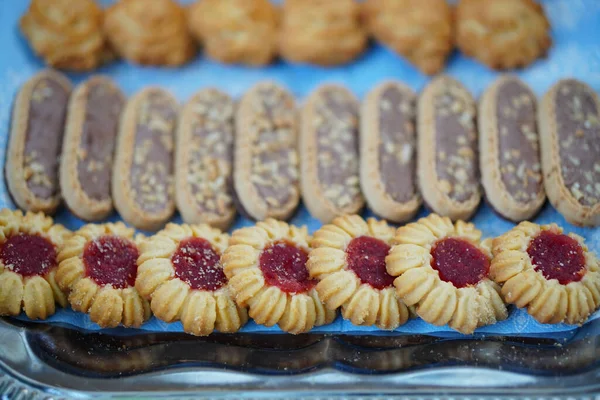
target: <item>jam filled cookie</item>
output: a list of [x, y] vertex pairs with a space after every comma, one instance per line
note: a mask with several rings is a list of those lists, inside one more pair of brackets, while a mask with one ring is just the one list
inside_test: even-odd
[[60, 187], [67, 207], [80, 218], [89, 221], [95, 221], [107, 217], [113, 210], [111, 187], [112, 161], [120, 115], [126, 99], [120, 90], [109, 78], [96, 76], [76, 88], [71, 96], [68, 112], [60, 166]]
[[66, 115], [71, 87], [69, 80], [63, 75], [51, 70], [45, 70], [36, 75], [24, 84], [17, 95], [13, 108], [11, 129], [6, 154], [5, 175], [8, 192], [17, 206], [23, 210], [42, 211], [47, 214], [53, 214], [60, 203], [59, 180], [59, 159]]
[[60, 263], [56, 276], [56, 281], [62, 290], [69, 292], [69, 301], [73, 310], [89, 314], [92, 321], [104, 328], [118, 326], [120, 323], [127, 327], [138, 327], [151, 316], [148, 302], [142, 298], [134, 286], [138, 270], [137, 260], [139, 255], [139, 246], [142, 240], [139, 236], [134, 239], [134, 230], [119, 222], [103, 224], [88, 224], [76, 232], [65, 244], [58, 257]]
[[234, 232], [230, 240], [230, 245], [222, 256], [223, 269], [239, 306], [249, 308], [249, 315], [256, 323], [268, 326], [278, 324], [281, 329], [292, 334], [297, 334], [309, 331], [313, 327], [331, 323], [335, 318], [335, 312], [325, 308], [315, 289], [316, 281], [310, 278], [307, 265], [310, 238], [305, 227], [300, 228], [272, 219], [268, 219], [251, 227], [243, 228]]
[[321, 299], [329, 310], [335, 310], [342, 306], [342, 315], [356, 325], [375, 325], [384, 330], [392, 330], [405, 323], [409, 317], [409, 310], [399, 298], [393, 286], [394, 278], [387, 273], [385, 259], [389, 252], [395, 230], [384, 221], [377, 221], [371, 218], [365, 222], [359, 215], [337, 217], [331, 224], [324, 226], [315, 233], [313, 238], [307, 266], [310, 276], [319, 280], [316, 289]]
[[55, 302], [64, 308], [67, 304], [67, 298], [57, 284], [55, 276], [58, 264], [57, 254], [71, 233], [61, 225], [55, 225], [50, 217], [46, 217], [41, 213], [33, 213], [29, 212], [24, 215], [21, 211], [13, 211], [3, 208], [0, 212], [0, 316], [19, 315], [23, 309], [28, 317], [32, 319], [44, 319], [55, 313]]
[[600, 265], [595, 255], [589, 251], [582, 238], [574, 234], [563, 234], [561, 228], [554, 224], [541, 226], [528, 222], [523, 222], [510, 231], [494, 240], [493, 247], [494, 258], [491, 265], [490, 273], [494, 280], [502, 285], [502, 294], [506, 302], [513, 304], [520, 308], [527, 308], [527, 312], [541, 323], [557, 323], [582, 324], [600, 305]]
[[477, 327], [493, 324], [507, 317], [507, 309], [500, 295], [500, 287], [488, 278], [491, 258], [488, 240], [481, 242], [481, 233], [473, 224], [460, 221], [453, 224], [449, 218], [431, 214], [429, 216], [399, 228], [394, 239], [395, 244], [386, 259], [388, 273], [396, 278], [394, 284], [401, 299], [409, 306], [416, 306], [416, 313], [424, 320], [437, 326], [447, 324], [452, 328], [464, 334], [472, 334]]

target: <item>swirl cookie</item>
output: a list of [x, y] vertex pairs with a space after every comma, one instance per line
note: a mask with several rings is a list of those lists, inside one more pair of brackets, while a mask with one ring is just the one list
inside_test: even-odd
[[17, 206], [23, 210], [42, 211], [47, 214], [53, 214], [60, 203], [59, 180], [59, 160], [65, 121], [71, 87], [69, 80], [61, 74], [51, 70], [46, 70], [37, 74], [23, 85], [17, 95], [13, 106], [11, 127], [6, 154], [5, 175], [8, 192]]
[[305, 227], [300, 228], [272, 219], [268, 219], [251, 227], [243, 228], [234, 232], [230, 240], [230, 245], [222, 256], [223, 269], [229, 280], [229, 285], [239, 306], [249, 308], [249, 315], [256, 323], [271, 326], [278, 324], [281, 329], [292, 334], [307, 332], [313, 327], [331, 323], [335, 318], [335, 311], [330, 311], [324, 307], [315, 289], [316, 281], [310, 278], [307, 265], [310, 238]]
[[554, 224], [541, 226], [528, 222], [523, 222], [510, 231], [494, 240], [493, 245], [494, 258], [491, 264], [490, 273], [494, 280], [502, 285], [502, 294], [506, 302], [513, 304], [520, 308], [527, 308], [527, 312], [541, 323], [557, 323], [582, 324], [600, 305], [600, 265], [596, 256], [589, 250], [580, 236], [573, 234], [564, 234], [561, 228]]
[[395, 244], [386, 259], [388, 273], [395, 278], [394, 283], [398, 295], [407, 306], [416, 306], [416, 313], [424, 320], [438, 326], [447, 324], [452, 328], [464, 334], [472, 334], [477, 327], [493, 324], [507, 317], [507, 309], [500, 295], [500, 287], [489, 278], [491, 256], [488, 240], [481, 242], [481, 233], [473, 224], [460, 221], [453, 224], [449, 218], [431, 214], [429, 216], [399, 228], [394, 239]]

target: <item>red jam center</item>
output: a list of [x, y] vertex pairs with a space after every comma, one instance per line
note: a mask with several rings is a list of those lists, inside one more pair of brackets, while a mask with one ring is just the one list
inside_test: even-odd
[[476, 284], [488, 275], [490, 264], [489, 258], [480, 250], [475, 246], [463, 239], [451, 238], [445, 238], [435, 243], [431, 251], [432, 259], [431, 266], [438, 271], [441, 279], [452, 284], [458, 288]]
[[219, 289], [227, 282], [220, 261], [219, 253], [214, 249], [210, 242], [202, 238], [197, 238], [193, 237], [181, 241], [171, 260], [177, 277], [188, 284], [192, 289], [213, 291]]
[[585, 272], [585, 257], [582, 249], [580, 245], [575, 239], [563, 234], [550, 231], [543, 231], [536, 236], [530, 243], [527, 251], [531, 259], [535, 270], [540, 271], [546, 279], [557, 279], [561, 285], [579, 281], [583, 276]]
[[115, 288], [123, 289], [134, 285], [137, 273], [137, 260], [139, 252], [136, 246], [129, 240], [116, 236], [102, 236], [87, 243], [84, 249], [83, 258], [87, 276], [94, 280], [99, 285], [111, 285]]
[[309, 290], [317, 283], [310, 279], [306, 264], [308, 257], [307, 252], [294, 244], [285, 240], [281, 240], [273, 243], [266, 247], [262, 252], [259, 259], [259, 266], [267, 284], [277, 287], [283, 291], [289, 293], [301, 293]]
[[376, 289], [383, 289], [392, 285], [394, 278], [386, 272], [386, 268], [385, 259], [391, 247], [381, 240], [367, 236], [362, 236], [351, 240], [346, 249], [348, 268], [358, 276], [362, 283], [366, 283]]
[[43, 275], [51, 268], [57, 266], [56, 251], [54, 245], [47, 239], [37, 235], [23, 234], [19, 234], [14, 236], [9, 237], [3, 245], [0, 251], [0, 257], [5, 267], [24, 277], [39, 275]]

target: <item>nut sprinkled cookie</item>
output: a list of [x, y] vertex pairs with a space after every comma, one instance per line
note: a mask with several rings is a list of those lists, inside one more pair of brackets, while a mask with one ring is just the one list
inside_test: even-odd
[[371, 210], [380, 217], [396, 222], [403, 222], [413, 217], [421, 204], [421, 199], [417, 189], [416, 176], [415, 94], [411, 89], [399, 82], [386, 82], [373, 89], [367, 96], [362, 106], [361, 113], [360, 158], [360, 182], [362, 191]]
[[475, 123], [476, 108], [470, 93], [459, 82], [448, 76], [441, 76], [434, 79], [425, 87], [418, 101], [418, 155], [417, 170], [419, 185], [425, 204], [435, 212], [443, 216], [447, 216], [454, 220], [469, 219], [476, 210], [481, 198], [480, 192], [477, 147], [477, 133]]
[[5, 175], [8, 192], [17, 206], [23, 210], [42, 211], [48, 214], [54, 213], [60, 202], [59, 181], [59, 159], [66, 115], [71, 87], [69, 80], [63, 75], [52, 70], [43, 70], [24, 84], [17, 95], [13, 108], [10, 136], [6, 153]]
[[600, 102], [596, 93], [586, 84], [573, 78], [557, 82], [543, 97], [538, 115], [539, 119], [542, 164], [546, 193], [553, 206], [570, 222], [577, 225], [596, 226], [600, 225]]
[[480, 164], [483, 186], [487, 200], [494, 210], [507, 219], [518, 222], [532, 217], [539, 211], [545, 200], [545, 193], [543, 185], [536, 118], [536, 99], [529, 87], [516, 77], [506, 76], [500, 78], [487, 89], [480, 100], [478, 121], [479, 131]]
[[300, 197], [298, 178], [297, 121], [294, 100], [291, 94], [281, 87], [271, 82], [262, 82], [250, 89], [241, 100], [236, 115], [236, 133], [234, 160], [234, 187], [240, 212], [256, 220], [263, 220], [270, 217], [284, 220], [290, 218], [298, 205]]
[[68, 112], [60, 166], [60, 187], [67, 207], [78, 217], [88, 221], [95, 221], [107, 217], [113, 210], [111, 191], [112, 162], [121, 111], [125, 102], [125, 98], [121, 91], [108, 77], [96, 76], [78, 86], [71, 96]]
[[364, 207], [364, 199], [360, 190], [359, 168], [358, 103], [355, 97], [346, 89], [340, 86], [329, 84], [320, 87], [309, 96], [303, 109], [301, 117], [300, 154], [302, 163], [301, 168], [301, 184], [304, 203], [311, 214], [325, 223], [340, 215], [357, 213]]
[[173, 164], [174, 140], [178, 109], [177, 101], [167, 92], [158, 88], [147, 88], [134, 95], [126, 104], [120, 124], [113, 171], [112, 190], [115, 206], [125, 221], [140, 229], [149, 230], [158, 230], [172, 215], [175, 208], [173, 192]]

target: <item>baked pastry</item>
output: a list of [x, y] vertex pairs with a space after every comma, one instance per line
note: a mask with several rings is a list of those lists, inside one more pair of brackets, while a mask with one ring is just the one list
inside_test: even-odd
[[285, 59], [292, 62], [316, 64], [326, 66], [348, 63], [358, 57], [364, 50], [367, 44], [367, 36], [360, 22], [360, 9], [358, 3], [353, 0], [285, 0], [279, 34], [279, 48], [281, 56]]
[[524, 67], [546, 54], [552, 43], [550, 36], [550, 24], [541, 5], [532, 0], [497, 0], [493, 1], [471, 0], [460, 0], [456, 6], [455, 15], [456, 24], [455, 35], [456, 44], [463, 53], [478, 60], [491, 68], [498, 69], [508, 69], [518, 67]]
[[511, 230], [493, 241], [493, 259], [490, 269], [490, 276], [502, 286], [502, 294], [506, 302], [513, 304], [520, 308], [527, 308], [527, 312], [541, 323], [557, 323], [582, 324], [600, 305], [600, 265], [596, 255], [587, 248], [582, 237], [574, 234], [564, 234], [562, 229], [555, 224], [541, 226], [530, 222], [523, 222]]
[[204, 47], [204, 51], [212, 58], [225, 63], [238, 63], [256, 66], [269, 64], [275, 56], [277, 49], [277, 28], [279, 16], [278, 9], [268, 0], [198, 0], [187, 9], [188, 22], [190, 30], [195, 37]]
[[369, 33], [386, 46], [407, 59], [425, 74], [434, 74], [440, 72], [444, 67], [447, 58], [453, 47], [453, 18], [451, 6], [444, 0], [366, 0], [363, 4], [363, 17]]
[[174, 0], [120, 0], [107, 9], [104, 24], [104, 31], [109, 41], [117, 53], [123, 58], [135, 63], [153, 65], [177, 66], [187, 63], [195, 54], [196, 50], [194, 42], [188, 30], [185, 13], [182, 7]]
[[381, 329], [392, 330], [405, 323], [409, 317], [409, 310], [397, 295], [393, 285], [394, 278], [387, 273], [385, 259], [389, 252], [395, 229], [384, 222], [371, 218], [366, 221], [357, 215], [336, 217], [331, 224], [325, 225], [318, 230], [311, 241], [311, 249], [307, 266], [311, 278], [319, 280], [316, 289], [325, 306], [332, 311], [342, 307], [342, 316], [356, 325], [375, 325]]
[[139, 254], [139, 245], [143, 239], [139, 236], [134, 238], [134, 229], [126, 227], [122, 222], [101, 224], [88, 224], [79, 229], [65, 244], [58, 256], [59, 265], [56, 275], [56, 281], [61, 289], [69, 293], [68, 299], [73, 310], [89, 314], [91, 320], [103, 328], [117, 326], [121, 324], [126, 327], [138, 327], [151, 316], [149, 304], [138, 292], [134, 286], [138, 270], [137, 261]]
[[67, 304], [66, 296], [57, 285], [55, 276], [58, 264], [57, 255], [64, 243], [72, 233], [61, 225], [54, 224], [52, 218], [45, 216], [41, 213], [33, 213], [29, 212], [24, 215], [21, 211], [14, 211], [3, 208], [0, 212], [0, 316], [19, 315], [23, 310], [30, 319], [44, 319], [55, 313], [55, 302], [64, 308]]
[[113, 55], [102, 33], [103, 11], [93, 0], [32, 0], [27, 11], [20, 19], [20, 29], [29, 42], [34, 52], [43, 59], [50, 66], [61, 69], [84, 71], [93, 69], [105, 62], [112, 59]]
[[460, 221], [453, 224], [449, 218], [431, 214], [429, 216], [399, 228], [394, 239], [395, 244], [386, 259], [388, 273], [397, 278], [393, 281], [398, 295], [407, 306], [416, 306], [416, 313], [424, 320], [435, 325], [447, 324], [452, 328], [464, 334], [472, 334], [477, 327], [493, 324], [507, 317], [507, 309], [500, 295], [500, 287], [488, 277], [490, 266], [490, 240], [481, 241], [481, 233], [473, 224]]
[[306, 264], [308, 256], [310, 238], [305, 227], [299, 228], [270, 218], [251, 227], [242, 228], [234, 232], [221, 260], [225, 274], [229, 280], [229, 285], [239, 306], [249, 308], [249, 315], [256, 323], [271, 326], [278, 324], [281, 329], [292, 334], [307, 332], [313, 327], [331, 323], [335, 318], [336, 312], [326, 309], [321, 301], [315, 288], [317, 282], [310, 278]]
[[138, 262], [139, 266], [135, 286], [139, 293], [150, 301], [151, 310], [156, 317], [166, 322], [181, 320], [185, 332], [200, 336], [207, 336], [215, 330], [229, 333], [238, 331], [247, 321], [247, 310], [236, 305], [227, 285], [227, 281], [219, 258], [228, 245], [228, 235], [206, 225], [177, 225], [170, 223], [162, 230], [142, 244]]

